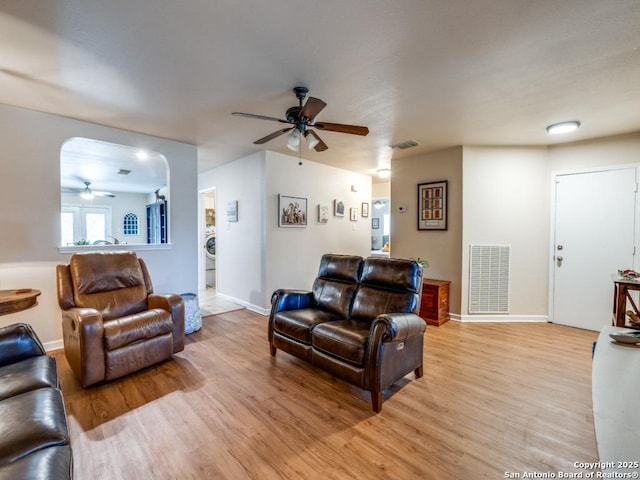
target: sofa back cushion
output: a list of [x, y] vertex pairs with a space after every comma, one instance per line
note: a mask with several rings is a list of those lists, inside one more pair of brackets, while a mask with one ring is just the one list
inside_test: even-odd
[[360, 285], [356, 293], [350, 317], [355, 320], [372, 321], [376, 316], [386, 313], [417, 313], [422, 285], [422, 269], [420, 265], [410, 260], [380, 258], [372, 257], [365, 259], [360, 280]]
[[318, 276], [313, 285], [312, 291], [315, 302], [318, 308], [336, 313], [346, 318], [348, 317], [353, 298], [356, 291], [364, 260], [358, 256], [330, 254], [325, 254], [321, 259]]
[[147, 294], [153, 288], [147, 285], [148, 277], [135, 253], [131, 252], [92, 252], [84, 254], [76, 254], [71, 257], [69, 267], [75, 306], [81, 308], [85, 307], [94, 308], [101, 312], [104, 320], [108, 320], [140, 312], [147, 309]]

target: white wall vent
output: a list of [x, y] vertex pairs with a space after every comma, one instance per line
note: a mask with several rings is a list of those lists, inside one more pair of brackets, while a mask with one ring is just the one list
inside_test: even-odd
[[509, 313], [509, 281], [510, 259], [510, 245], [471, 245], [470, 260], [469, 313]]

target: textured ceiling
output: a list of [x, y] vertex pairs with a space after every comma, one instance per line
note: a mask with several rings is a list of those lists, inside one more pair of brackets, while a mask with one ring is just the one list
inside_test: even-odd
[[[77, 0], [3, 0], [0, 4], [0, 102], [199, 145], [199, 172], [267, 148], [289, 154], [284, 136], [258, 147], [251, 142], [283, 127], [278, 123], [231, 116], [233, 110], [282, 118], [287, 108], [297, 103], [291, 87], [303, 85], [328, 104], [317, 121], [367, 125], [371, 131], [367, 137], [320, 131], [329, 148], [326, 152], [302, 151], [303, 158], [369, 174], [395, 158], [457, 145], [544, 145], [560, 141], [573, 141], [640, 130], [640, 3], [636, 0], [446, 0], [271, 0], [267, 1], [207, 0], [115, 0], [96, 2]], [[545, 131], [546, 124], [573, 119], [581, 120], [582, 128], [570, 136], [550, 138]], [[389, 145], [410, 139], [418, 140], [420, 146], [401, 152], [390, 149]]]

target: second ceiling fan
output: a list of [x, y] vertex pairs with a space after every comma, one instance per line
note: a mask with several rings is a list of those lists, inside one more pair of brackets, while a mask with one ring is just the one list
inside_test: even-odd
[[320, 152], [329, 148], [312, 128], [321, 130], [366, 136], [369, 132], [368, 127], [325, 122], [315, 122], [315, 117], [328, 105], [323, 101], [314, 97], [309, 97], [303, 106], [303, 101], [309, 92], [307, 87], [295, 87], [293, 90], [299, 101], [299, 105], [291, 107], [285, 112], [285, 119], [240, 112], [232, 112], [233, 115], [257, 119], [273, 121], [293, 125], [279, 130], [255, 141], [254, 144], [263, 144], [288, 132], [287, 146], [292, 150], [297, 151], [300, 145], [302, 136], [307, 140], [308, 146]]

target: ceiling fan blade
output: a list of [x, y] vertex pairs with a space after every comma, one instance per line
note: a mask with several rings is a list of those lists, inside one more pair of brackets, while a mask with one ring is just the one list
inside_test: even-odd
[[110, 192], [96, 191], [92, 191], [95, 196], [107, 197], [111, 198], [115, 198], [116, 196], [116, 195]]
[[367, 127], [334, 123], [325, 122], [321, 122], [310, 126], [322, 130], [345, 133], [358, 135], [365, 136], [369, 133], [369, 129]]
[[315, 132], [311, 130], [306, 130], [319, 142], [313, 147], [317, 152], [321, 152], [324, 151], [328, 149], [328, 147], [323, 141]]
[[263, 144], [287, 132], [291, 131], [295, 127], [289, 127], [291, 128], [287, 128], [273, 132], [273, 133], [253, 142], [255, 144]]
[[282, 123], [292, 123], [286, 120], [273, 117], [266, 116], [247, 113], [239, 112], [232, 112], [232, 115], [239, 116], [256, 119], [274, 121]]
[[317, 98], [313, 97], [309, 97], [307, 101], [304, 106], [300, 112], [299, 118], [306, 117], [310, 123], [317, 115], [321, 111], [325, 108], [327, 104], [323, 101]]

